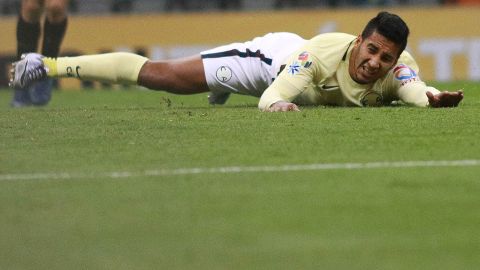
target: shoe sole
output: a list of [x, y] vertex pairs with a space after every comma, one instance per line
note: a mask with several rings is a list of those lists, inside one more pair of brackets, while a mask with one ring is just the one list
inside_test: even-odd
[[[19, 66], [19, 61], [12, 63], [12, 67], [10, 70], [10, 75], [9, 86], [15, 89], [22, 89], [25, 87], [24, 83], [25, 77], [28, 61], [27, 62], [23, 67], [23, 71], [21, 70], [21, 66]], [[20, 79], [18, 79], [19, 72], [16, 71], [20, 70], [20, 75], [21, 73]]]

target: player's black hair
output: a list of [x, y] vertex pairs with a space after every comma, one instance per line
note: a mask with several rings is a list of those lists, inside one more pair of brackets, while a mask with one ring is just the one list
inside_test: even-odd
[[377, 13], [377, 16], [370, 20], [363, 30], [362, 35], [362, 40], [367, 38], [376, 31], [379, 34], [383, 36], [389, 40], [400, 46], [400, 50], [399, 54], [401, 54], [406, 47], [409, 33], [409, 29], [406, 23], [397, 15], [384, 11]]

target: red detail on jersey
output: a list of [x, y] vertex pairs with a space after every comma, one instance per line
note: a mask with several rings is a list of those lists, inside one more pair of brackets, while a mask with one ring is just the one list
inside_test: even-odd
[[304, 51], [306, 52], [303, 52], [299, 55], [298, 60], [303, 62], [304, 61], [308, 60], [309, 56], [308, 52]]

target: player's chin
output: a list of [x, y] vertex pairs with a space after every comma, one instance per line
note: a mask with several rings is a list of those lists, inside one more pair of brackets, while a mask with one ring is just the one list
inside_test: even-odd
[[356, 79], [355, 81], [360, 84], [369, 84], [375, 82], [378, 78], [378, 77], [373, 75], [367, 74], [362, 73], [364, 72], [360, 72], [358, 73], [357, 74]]

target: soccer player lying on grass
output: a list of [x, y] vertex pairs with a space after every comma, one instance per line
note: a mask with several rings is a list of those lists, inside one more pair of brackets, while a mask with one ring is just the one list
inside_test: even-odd
[[409, 33], [408, 27], [399, 16], [386, 12], [380, 12], [375, 18], [371, 19], [359, 37], [347, 34], [335, 33], [321, 34], [308, 41], [292, 33], [271, 33], [248, 42], [231, 44], [203, 52], [199, 55], [183, 59], [164, 61], [151, 61], [144, 57], [128, 53], [114, 53], [73, 57], [47, 58], [38, 54], [30, 53], [14, 64], [10, 85], [17, 89], [25, 88], [31, 84], [49, 77], [74, 77], [84, 80], [97, 80], [115, 83], [128, 83], [140, 85], [155, 90], [162, 90], [176, 94], [195, 94], [210, 91], [209, 100], [210, 104], [224, 104], [231, 92], [260, 97], [258, 107], [264, 111], [298, 111], [298, 105], [378, 106], [391, 104], [392, 101], [400, 101], [406, 104], [423, 107], [456, 107], [463, 98], [463, 91], [441, 92], [421, 81], [418, 75], [418, 66], [410, 54], [404, 51]]

